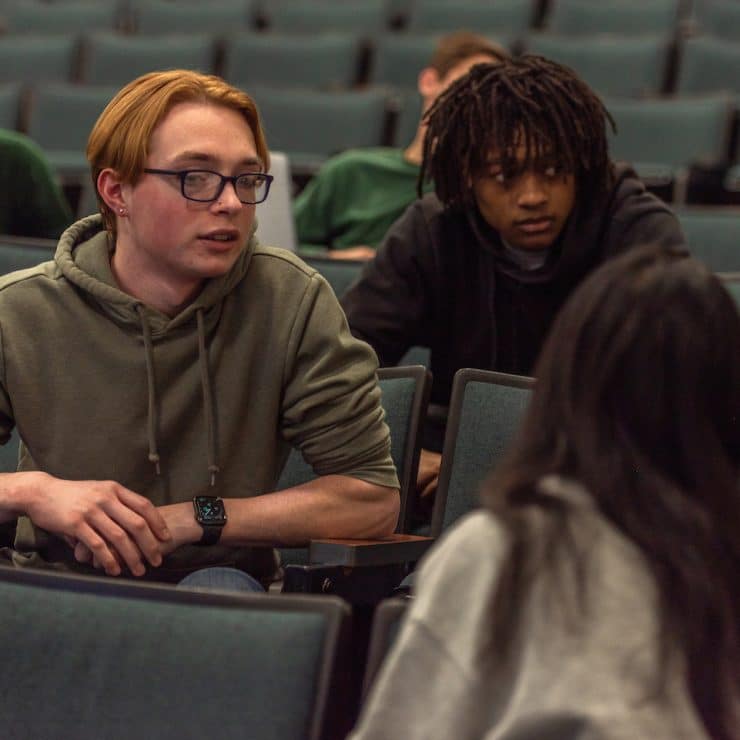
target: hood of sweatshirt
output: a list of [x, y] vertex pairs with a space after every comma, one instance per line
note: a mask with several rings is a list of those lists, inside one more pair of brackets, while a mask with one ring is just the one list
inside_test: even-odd
[[54, 259], [65, 278], [84, 292], [115, 322], [142, 335], [142, 371], [146, 373], [148, 393], [147, 428], [149, 460], [160, 474], [160, 458], [157, 437], [157, 392], [155, 380], [153, 342], [169, 332], [193, 333], [193, 343], [197, 342], [208, 445], [207, 456], [211, 485], [214, 486], [219, 471], [212, 384], [206, 341], [208, 332], [218, 320], [221, 302], [246, 275], [257, 241], [253, 228], [247, 243], [231, 269], [222, 276], [206, 280], [201, 291], [194, 300], [173, 317], [168, 316], [121, 290], [117, 285], [111, 268], [110, 259], [114, 247], [99, 215], [92, 215], [73, 224], [61, 236]]
[[[610, 247], [604, 243], [603, 237], [609, 222], [609, 214], [619, 211], [621, 219], [627, 222], [640, 218], [649, 211], [670, 211], [662, 202], [650, 196], [632, 167], [623, 163], [613, 165], [614, 178], [612, 187], [600, 198], [587, 205], [576, 203], [561, 233], [549, 249], [547, 258], [542, 266], [536, 269], [526, 269], [512, 259], [498, 232], [487, 223], [475, 205], [465, 211], [468, 223], [476, 238], [479, 247], [493, 258], [497, 270], [524, 284], [550, 283], [564, 277], [569, 281], [576, 275], [580, 275], [592, 265], [600, 261], [602, 252]], [[629, 202], [629, 208], [621, 208], [620, 203]]]
[[206, 312], [218, 306], [224, 297], [242, 280], [248, 269], [257, 240], [254, 226], [245, 247], [230, 271], [223, 276], [207, 280], [200, 294], [188, 305], [174, 317], [170, 317], [146, 305], [136, 298], [120, 290], [111, 270], [110, 260], [114, 247], [99, 215], [93, 215], [76, 222], [62, 234], [55, 253], [54, 259], [65, 278], [85, 292], [117, 323], [141, 326], [144, 318], [154, 337], [190, 324], [198, 312]]

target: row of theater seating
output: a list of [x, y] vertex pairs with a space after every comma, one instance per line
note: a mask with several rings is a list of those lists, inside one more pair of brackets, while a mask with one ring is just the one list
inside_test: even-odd
[[[721, 276], [740, 303], [740, 285], [738, 281], [740, 274], [740, 208], [686, 206], [675, 209], [693, 256], [705, 263], [711, 270]], [[52, 258], [56, 245], [54, 240], [32, 239], [9, 235], [0, 235], [0, 276], [12, 271], [30, 267]], [[300, 255], [326, 278], [339, 298], [359, 275], [364, 262], [350, 260], [337, 260], [315, 255]], [[0, 470], [7, 469], [0, 460]], [[260, 206], [256, 214], [260, 218]], [[415, 353], [414, 358], [423, 357]]]
[[[358, 35], [332, 33], [307, 36], [281, 34], [233, 33], [221, 39], [205, 33], [184, 35], [145, 37], [86, 31], [82, 34], [48, 37], [0, 37], [0, 82], [42, 83], [47, 82], [72, 82], [91, 85], [121, 85], [147, 70], [181, 67], [216, 73], [232, 82], [246, 85], [337, 90], [379, 85], [415, 90], [418, 73], [430, 60], [439, 36], [384, 34], [365, 44]], [[500, 37], [494, 38], [512, 51], [539, 53], [572, 66], [602, 95], [627, 97], [675, 93], [692, 94], [723, 90], [740, 92], [740, 42], [725, 42], [713, 36], [699, 36], [675, 41], [664, 35], [591, 37], [575, 41], [573, 37], [539, 33], [513, 40]]]
[[[14, 638], [3, 641], [2, 658], [16, 670], [5, 673], [0, 686], [7, 710], [3, 715], [4, 737], [65, 736], [74, 729], [75, 737], [198, 736], [217, 725], [220, 737], [341, 738], [357, 712], [351, 676], [362, 671], [363, 644], [347, 641], [350, 617], [347, 605], [333, 598], [253, 597], [189, 593], [162, 587], [76, 579], [54, 574], [31, 573], [0, 569], [0, 597], [4, 606], [5, 632]], [[474, 491], [513, 437], [531, 395], [532, 379], [464, 369], [455, 376], [431, 534], [434, 538], [477, 504]], [[307, 565], [287, 565], [284, 586], [287, 591], [320, 591], [340, 594], [356, 605], [355, 619], [386, 594], [408, 561], [415, 561], [430, 541], [402, 534], [387, 541], [351, 546], [328, 542], [312, 542]], [[418, 465], [419, 430], [428, 398], [429, 374], [422, 368], [396, 368], [380, 372], [382, 398], [392, 435], [392, 453], [402, 485], [402, 500], [405, 504]], [[395, 632], [402, 607], [396, 602], [379, 608], [365, 672], [367, 685]], [[286, 488], [313, 475], [295, 454], [289, 460], [280, 483]], [[404, 504], [399, 528], [407, 532], [411, 515]], [[204, 692], [210, 697], [205, 707], [193, 700]], [[34, 682], [18, 681], [17, 675], [34, 676]]]
[[[294, 174], [311, 174], [330, 155], [348, 148], [388, 145], [404, 145], [414, 136], [420, 113], [420, 102], [416, 93], [394, 94], [384, 87], [374, 87], [348, 93], [296, 90], [252, 86], [247, 88], [257, 100], [271, 148], [288, 153]], [[735, 156], [736, 103], [732, 96], [719, 94], [706, 96], [679, 96], [674, 98], [637, 100], [610, 98], [605, 101], [617, 124], [617, 134], [610, 137], [613, 157], [633, 162], [648, 185], [665, 190], [664, 197], [682, 201], [690, 190], [689, 171], [699, 165], [704, 170], [724, 171]], [[39, 85], [24, 99], [19, 85], [0, 86], [0, 127], [17, 128], [28, 133], [41, 147], [57, 171], [68, 181], [86, 181], [87, 166], [84, 154], [87, 137], [95, 120], [117, 88], [60, 84]], [[730, 169], [726, 178], [729, 189], [740, 190], [740, 178]], [[24, 110], [23, 123], [19, 123], [19, 110]], [[702, 201], [701, 193], [688, 199]]]
[[44, 2], [37, 0], [3, 0], [0, 7], [6, 30], [13, 33], [70, 31], [80, 27], [144, 33], [204, 30], [220, 32], [237, 28], [267, 29], [272, 31], [314, 33], [327, 30], [352, 30], [364, 33], [379, 33], [393, 28], [417, 32], [443, 32], [452, 27], [464, 26], [495, 33], [520, 34], [531, 28], [545, 28], [560, 33], [575, 34], [612, 33], [671, 33], [700, 28], [728, 38], [740, 38], [737, 3], [732, 0], [650, 0], [646, 2], [600, 2], [593, 0], [514, 0], [446, 2], [439, 0], [354, 0], [347, 2], [308, 0], [216, 0], [205, 5], [167, 0], [99, 0], [94, 3], [75, 0]]
[[82, 578], [51, 571], [22, 570], [0, 565], [0, 588], [4, 633], [0, 654], [4, 665], [13, 667], [0, 675], [3, 736], [9, 740], [72, 737], [82, 740], [128, 740], [133, 737], [167, 740], [215, 737], [226, 739], [257, 738], [273, 740], [339, 740], [346, 737], [358, 714], [362, 678], [368, 686], [397, 632], [406, 603], [398, 599], [385, 599], [375, 613], [368, 661], [364, 618], [340, 598], [326, 595], [278, 594], [247, 595], [181, 589], [111, 579]]

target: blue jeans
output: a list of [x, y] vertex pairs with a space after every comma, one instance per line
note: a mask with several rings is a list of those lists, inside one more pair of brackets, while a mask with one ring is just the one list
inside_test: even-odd
[[259, 582], [244, 571], [228, 567], [211, 567], [192, 572], [179, 582], [178, 587], [206, 590], [258, 593], [266, 591]]

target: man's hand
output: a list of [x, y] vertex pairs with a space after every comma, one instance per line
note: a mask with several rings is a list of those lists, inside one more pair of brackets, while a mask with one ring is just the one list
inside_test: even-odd
[[424, 508], [431, 509], [438, 483], [441, 460], [441, 454], [422, 449], [420, 456], [417, 478], [417, 483], [416, 488], [418, 499]]
[[367, 260], [372, 259], [375, 255], [375, 249], [368, 246], [362, 245], [340, 249], [331, 249], [328, 251], [328, 255], [331, 259], [342, 260]]
[[75, 558], [81, 562], [94, 561], [110, 575], [120, 575], [124, 563], [133, 575], [144, 575], [145, 561], [154, 566], [159, 566], [171, 536], [163, 517], [149, 500], [112, 481], [68, 481], [45, 475], [27, 504], [26, 513], [35, 525], [61, 536], [75, 549]]

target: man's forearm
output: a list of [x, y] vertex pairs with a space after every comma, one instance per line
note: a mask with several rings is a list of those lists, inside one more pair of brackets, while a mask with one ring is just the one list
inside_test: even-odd
[[[365, 482], [348, 476], [332, 475], [321, 477], [300, 486], [250, 498], [224, 498], [227, 518], [220, 540], [220, 544], [243, 545], [249, 544], [297, 546], [307, 544], [311, 539], [328, 538], [344, 538], [361, 539], [382, 537], [391, 534], [396, 526], [400, 502], [398, 490]], [[195, 520], [191, 502], [160, 507], [177, 545], [192, 544], [200, 540], [203, 530]]]

